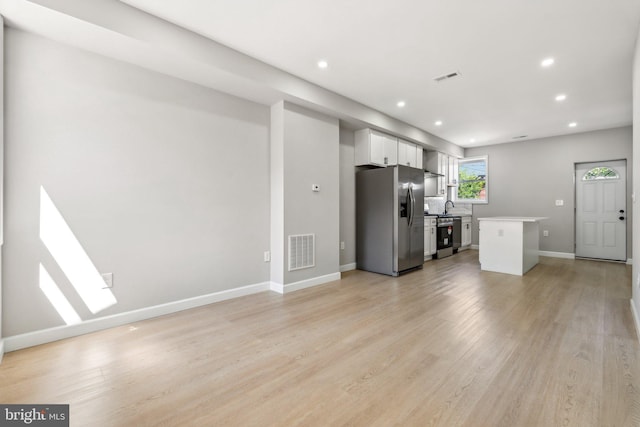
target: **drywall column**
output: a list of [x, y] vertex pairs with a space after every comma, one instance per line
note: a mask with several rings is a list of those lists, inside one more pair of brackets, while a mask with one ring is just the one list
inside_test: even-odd
[[633, 155], [632, 159], [633, 169], [633, 193], [632, 201], [633, 205], [632, 215], [633, 219], [632, 244], [633, 262], [632, 273], [632, 293], [631, 306], [634, 316], [637, 333], [640, 339], [640, 209], [636, 209], [636, 202], [640, 196], [640, 31], [636, 40], [636, 45], [633, 66]]
[[[271, 107], [271, 251], [271, 289], [281, 293], [316, 285], [339, 279], [339, 177], [340, 173], [339, 156], [339, 120], [286, 102], [282, 101]], [[290, 271], [288, 259], [288, 236], [313, 234], [315, 238], [315, 261], [313, 266]]]

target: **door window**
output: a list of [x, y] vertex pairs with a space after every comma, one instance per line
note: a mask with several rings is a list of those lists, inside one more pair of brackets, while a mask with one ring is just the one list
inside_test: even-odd
[[608, 179], [619, 179], [619, 175], [614, 169], [607, 167], [595, 167], [586, 172], [582, 178], [583, 181], [597, 180]]

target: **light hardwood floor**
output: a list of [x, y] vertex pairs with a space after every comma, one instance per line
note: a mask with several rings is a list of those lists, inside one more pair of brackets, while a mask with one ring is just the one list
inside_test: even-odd
[[630, 312], [630, 266], [610, 263], [543, 258], [538, 266], [522, 277], [479, 271], [477, 251], [466, 251], [455, 256], [425, 264], [424, 269], [396, 278], [358, 271], [343, 274], [343, 280], [282, 296], [267, 292], [7, 354], [0, 368], [0, 403], [70, 403], [72, 426], [335, 426], [349, 425], [360, 426], [640, 426], [640, 348]]

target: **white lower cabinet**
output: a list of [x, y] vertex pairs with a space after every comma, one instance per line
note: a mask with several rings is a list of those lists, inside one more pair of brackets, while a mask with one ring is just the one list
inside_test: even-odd
[[463, 216], [461, 223], [462, 228], [461, 237], [461, 247], [469, 247], [472, 242], [472, 222], [470, 216]]
[[437, 221], [436, 218], [429, 217], [425, 217], [424, 222], [424, 257], [425, 261], [432, 259], [432, 255], [436, 253], [437, 249], [436, 224]]

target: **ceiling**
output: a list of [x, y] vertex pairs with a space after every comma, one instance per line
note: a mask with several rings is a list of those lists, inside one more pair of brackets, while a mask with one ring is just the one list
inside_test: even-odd
[[[500, 143], [630, 125], [632, 120], [632, 59], [640, 22], [640, 1], [634, 0], [462, 0], [454, 1], [418, 0], [347, 0], [333, 2], [312, 0], [189, 0], [159, 2], [155, 0], [123, 0], [123, 2], [214, 40], [245, 54], [370, 107], [463, 147]], [[433, 78], [456, 71], [460, 76], [437, 83]], [[541, 67], [541, 61], [549, 56], [555, 59], [553, 66]], [[322, 70], [316, 64], [325, 59], [329, 66]], [[559, 93], [567, 95], [564, 101], [554, 100]], [[400, 101], [407, 103], [401, 108], [396, 105]]]

